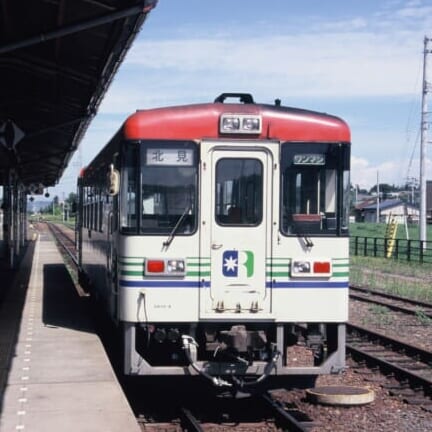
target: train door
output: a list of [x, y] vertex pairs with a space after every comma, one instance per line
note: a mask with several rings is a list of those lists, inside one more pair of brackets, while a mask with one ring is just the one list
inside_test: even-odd
[[[210, 259], [210, 283], [205, 292], [204, 299], [201, 303], [201, 316], [207, 316], [236, 314], [245, 317], [249, 314], [269, 314], [271, 310], [270, 288], [266, 288], [266, 262], [270, 259], [271, 247], [271, 208], [273, 158], [271, 153], [265, 148], [250, 147], [242, 148], [213, 147], [208, 154], [210, 169], [203, 178], [203, 204], [211, 213], [207, 212], [209, 223], [202, 240], [202, 253], [208, 252]], [[205, 188], [212, 199], [205, 199]]]
[[107, 274], [107, 286], [110, 291], [107, 295], [110, 303], [109, 305], [110, 313], [112, 319], [117, 320], [118, 316], [118, 298], [117, 275], [117, 252], [115, 248], [114, 233], [115, 226], [114, 223], [114, 215], [111, 207], [108, 212], [107, 223]]

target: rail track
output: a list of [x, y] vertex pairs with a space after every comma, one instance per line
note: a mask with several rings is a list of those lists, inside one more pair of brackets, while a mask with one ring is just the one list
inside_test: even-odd
[[432, 304], [425, 302], [419, 301], [404, 297], [368, 288], [350, 285], [350, 298], [383, 306], [395, 311], [411, 315], [416, 315], [420, 313], [427, 317], [432, 318]]
[[52, 223], [47, 222], [48, 227], [54, 236], [56, 240], [61, 246], [64, 251], [77, 267], [78, 264], [76, 247], [75, 242], [74, 231], [70, 228], [66, 226], [58, 224]]
[[371, 368], [378, 368], [383, 374], [394, 377], [397, 382], [389, 389], [392, 394], [403, 397], [406, 402], [432, 407], [432, 352], [422, 349], [418, 347], [384, 335], [366, 328], [351, 324], [347, 324], [347, 340], [346, 349], [353, 359]]
[[277, 400], [269, 392], [262, 395], [240, 400], [230, 398], [221, 400], [215, 396], [208, 396], [204, 398], [200, 394], [196, 400], [189, 398], [185, 404], [181, 403], [171, 415], [172, 419], [168, 422], [166, 418], [159, 422], [151, 421], [152, 415], [140, 415], [138, 419], [143, 431], [182, 430], [190, 432], [204, 432], [208, 430], [227, 430], [238, 430], [251, 432], [264, 430], [271, 431], [308, 432], [316, 424], [303, 413], [294, 407], [286, 405]]
[[300, 411], [291, 407], [290, 410], [278, 401], [273, 399], [270, 394], [265, 394], [261, 396], [266, 404], [267, 403], [270, 408], [274, 413], [278, 426], [283, 428], [283, 430], [293, 431], [300, 432], [304, 431], [308, 431], [315, 426], [315, 422], [310, 419], [306, 416]]
[[[347, 327], [347, 342], [346, 349], [353, 359], [361, 362], [369, 367], [376, 368], [384, 374], [393, 376], [395, 380], [389, 389], [390, 393], [402, 397], [406, 402], [418, 404], [432, 409], [432, 352], [397, 338], [388, 336], [369, 328], [349, 323]], [[420, 316], [432, 319], [432, 304], [367, 288], [355, 286], [350, 286], [350, 298], [354, 300], [371, 303], [385, 307], [392, 311], [412, 316]]]

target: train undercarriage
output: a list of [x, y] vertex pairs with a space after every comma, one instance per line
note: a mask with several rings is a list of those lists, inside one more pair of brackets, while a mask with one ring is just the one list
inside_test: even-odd
[[242, 388], [246, 386], [258, 385], [270, 376], [317, 376], [324, 373], [339, 373], [344, 369], [345, 359], [345, 325], [340, 323], [334, 324], [273, 324], [246, 323], [222, 325], [218, 323], [174, 324], [124, 323], [124, 372], [129, 375], [200, 375], [210, 380], [215, 386]]

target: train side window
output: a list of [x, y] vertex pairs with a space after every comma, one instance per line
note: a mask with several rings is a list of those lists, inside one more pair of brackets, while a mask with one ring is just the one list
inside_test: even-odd
[[103, 232], [103, 215], [104, 201], [103, 197], [102, 190], [100, 191], [99, 200], [99, 205], [98, 224], [98, 230], [101, 232]]
[[86, 227], [86, 217], [87, 209], [85, 203], [83, 206], [82, 223], [82, 225], [85, 229]]
[[93, 230], [97, 230], [97, 226], [98, 206], [98, 192], [96, 188], [94, 188], [93, 193], [93, 198], [92, 196], [93, 205], [92, 203], [93, 208], [92, 215], [92, 228]]
[[88, 185], [85, 189], [85, 226], [86, 228], [90, 228], [90, 188]]
[[93, 199], [92, 208], [93, 206], [92, 213], [92, 230], [96, 230], [97, 229], [97, 225], [98, 205], [98, 201], [97, 190], [95, 189], [93, 193]]
[[93, 199], [89, 206], [90, 212], [89, 229], [92, 230], [94, 229], [94, 204]]
[[136, 165], [138, 158], [136, 148], [130, 148], [125, 155], [125, 163], [122, 172], [121, 188], [120, 192], [121, 198], [120, 217], [121, 229], [132, 234], [137, 232], [137, 174]]
[[349, 232], [349, 223], [350, 201], [350, 188], [351, 184], [350, 179], [350, 173], [347, 169], [343, 171], [342, 179], [343, 199], [341, 215], [341, 230], [344, 234]]
[[85, 228], [88, 228], [88, 204], [85, 204], [84, 207], [84, 222], [83, 224]]

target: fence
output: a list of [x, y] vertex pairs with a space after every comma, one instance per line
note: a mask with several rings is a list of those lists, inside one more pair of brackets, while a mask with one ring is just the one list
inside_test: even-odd
[[[396, 239], [395, 238], [390, 259], [403, 260], [425, 264], [427, 263], [432, 264], [432, 242], [416, 240]], [[389, 248], [391, 239], [387, 238], [364, 237], [352, 236], [350, 239], [350, 255], [355, 255], [386, 258]]]

